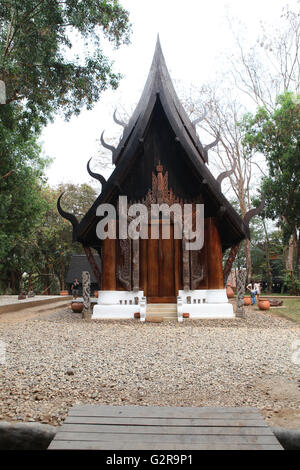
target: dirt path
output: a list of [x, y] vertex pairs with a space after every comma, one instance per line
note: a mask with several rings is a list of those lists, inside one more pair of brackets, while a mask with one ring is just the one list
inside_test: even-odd
[[15, 323], [33, 319], [45, 316], [53, 312], [62, 310], [70, 306], [70, 300], [66, 301], [60, 301], [53, 303], [41, 305], [37, 305], [36, 307], [30, 307], [19, 310], [6, 313], [0, 313], [0, 323]]

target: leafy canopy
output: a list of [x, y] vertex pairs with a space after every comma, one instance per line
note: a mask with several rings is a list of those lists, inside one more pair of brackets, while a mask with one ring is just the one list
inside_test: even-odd
[[[0, 78], [6, 85], [8, 103], [15, 100], [24, 102], [27, 111], [26, 118], [31, 119], [38, 116], [45, 121], [57, 110], [61, 110], [67, 119], [73, 114], [78, 114], [84, 105], [89, 109], [99, 98], [101, 92], [109, 87], [116, 88], [121, 75], [113, 73], [111, 61], [102, 53], [101, 40], [104, 36], [117, 47], [129, 41], [130, 26], [127, 11], [115, 0], [1, 0], [0, 5]], [[78, 43], [78, 37], [86, 42], [84, 60], [70, 53]]]
[[246, 115], [242, 124], [246, 132], [244, 143], [249, 151], [254, 150], [260, 152], [265, 156], [269, 170], [269, 175], [263, 179], [262, 189], [266, 196], [266, 216], [274, 220], [278, 218], [287, 238], [292, 233], [300, 227], [300, 97], [288, 92], [278, 97], [276, 109], [272, 113], [268, 113], [264, 107], [260, 108], [255, 116]]

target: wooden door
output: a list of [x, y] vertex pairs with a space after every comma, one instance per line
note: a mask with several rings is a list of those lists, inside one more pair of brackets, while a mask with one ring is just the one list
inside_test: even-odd
[[160, 239], [150, 239], [150, 226], [149, 229], [149, 240], [143, 240], [141, 254], [143, 258], [141, 262], [143, 286], [148, 303], [176, 303], [176, 290], [180, 287], [175, 285], [178, 276], [175, 272], [175, 265], [178, 255], [176, 251], [180, 245], [180, 240], [174, 240], [174, 228], [171, 224], [170, 231], [170, 239], [162, 239], [162, 224], [160, 223]]

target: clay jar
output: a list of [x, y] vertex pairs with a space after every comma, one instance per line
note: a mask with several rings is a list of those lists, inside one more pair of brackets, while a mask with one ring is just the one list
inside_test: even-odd
[[71, 305], [72, 311], [75, 313], [81, 313], [83, 310], [83, 302], [72, 302]]
[[231, 289], [231, 284], [229, 283], [228, 282], [226, 290], [227, 298], [229, 299], [234, 298], [234, 292], [232, 288]]
[[270, 301], [267, 299], [259, 299], [259, 309], [262, 310], [269, 310], [270, 308]]
[[249, 306], [251, 303], [251, 298], [249, 297], [244, 297], [244, 304], [245, 306]]

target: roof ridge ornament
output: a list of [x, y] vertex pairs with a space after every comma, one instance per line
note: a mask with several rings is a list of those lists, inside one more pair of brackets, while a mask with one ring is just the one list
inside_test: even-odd
[[109, 144], [107, 144], [104, 140], [104, 136], [103, 138], [104, 132], [105, 131], [103, 131], [100, 138], [102, 146], [107, 149], [111, 151], [113, 156], [116, 150], [117, 149], [113, 146]]
[[259, 205], [257, 207], [250, 210], [246, 213], [243, 219], [244, 224], [249, 227], [250, 220], [254, 217], [258, 215], [263, 209], [265, 204], [265, 194], [263, 193], [261, 193], [261, 201]]
[[194, 127], [205, 119], [208, 113], [207, 110], [204, 110], [203, 114], [194, 120], [193, 119], [192, 124]]
[[90, 163], [92, 159], [91, 157], [87, 164], [87, 170], [88, 172], [91, 177], [97, 180], [101, 183], [102, 187], [102, 190], [106, 183], [106, 180], [102, 175], [98, 173], [94, 173], [90, 168]]
[[70, 221], [72, 225], [73, 229], [73, 235], [72, 233], [73, 242], [77, 240], [77, 232], [79, 223], [74, 215], [63, 210], [60, 203], [62, 196], [66, 193], [64, 192], [62, 193], [61, 193], [57, 201], [57, 208], [60, 215], [65, 219]]
[[118, 108], [116, 108], [113, 114], [113, 118], [115, 123], [121, 126], [125, 129], [127, 125], [127, 123], [125, 123], [125, 121], [118, 119], [116, 115], [117, 109]]
[[211, 143], [205, 146], [204, 146], [203, 150], [206, 158], [208, 162], [208, 151], [212, 148], [217, 145], [221, 138], [220, 134], [221, 133], [217, 132], [217, 136], [215, 140]]
[[234, 159], [234, 164], [231, 170], [225, 171], [221, 173], [220, 174], [217, 178], [217, 181], [221, 187], [221, 185], [222, 181], [226, 178], [231, 176], [234, 172], [236, 168], [236, 162]]

